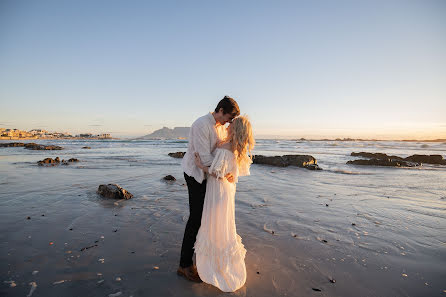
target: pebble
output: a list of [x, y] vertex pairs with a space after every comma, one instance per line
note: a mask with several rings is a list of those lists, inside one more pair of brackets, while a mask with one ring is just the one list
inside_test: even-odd
[[32, 275], [36, 275], [39, 271], [36, 270], [32, 272]]
[[101, 262], [103, 264], [105, 260], [105, 259], [102, 258], [97, 261]]
[[116, 277], [115, 279], [116, 281], [120, 281], [123, 280], [119, 277]]
[[159, 267], [158, 266], [154, 266], [153, 269], [158, 270], [159, 270]]
[[53, 282], [53, 285], [64, 283], [66, 280], [61, 280], [59, 281]]
[[401, 275], [404, 277], [408, 277], [408, 275], [404, 273]]
[[32, 218], [30, 217], [28, 215], [27, 220], [30, 220]]
[[104, 282], [104, 280], [100, 280], [96, 283], [99, 284], [100, 284]]
[[108, 297], [117, 297], [122, 295], [122, 293], [120, 290], [119, 292], [113, 293], [108, 295]]
[[5, 281], [3, 282], [9, 284], [10, 287], [16, 287], [16, 285], [15, 281], [11, 281], [13, 280], [9, 281]]

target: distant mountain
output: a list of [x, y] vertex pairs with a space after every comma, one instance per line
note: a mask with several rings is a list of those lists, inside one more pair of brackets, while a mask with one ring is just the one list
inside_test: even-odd
[[190, 129], [190, 127], [176, 127], [172, 129], [166, 127], [162, 127], [164, 128], [157, 130], [150, 134], [137, 138], [138, 139], [173, 139], [184, 138], [188, 138]]

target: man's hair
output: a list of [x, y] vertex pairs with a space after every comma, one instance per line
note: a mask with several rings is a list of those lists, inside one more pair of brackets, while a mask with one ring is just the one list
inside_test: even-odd
[[221, 100], [220, 101], [215, 109], [215, 112], [218, 113], [221, 107], [222, 109], [223, 107], [223, 114], [230, 114], [234, 117], [236, 117], [240, 115], [240, 112], [239, 107], [236, 101], [232, 98], [228, 96], [226, 96]]

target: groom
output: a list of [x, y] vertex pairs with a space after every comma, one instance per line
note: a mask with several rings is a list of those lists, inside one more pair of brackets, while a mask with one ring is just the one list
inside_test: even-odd
[[[206, 190], [206, 177], [203, 171], [195, 165], [194, 154], [198, 152], [204, 166], [211, 166], [214, 157], [212, 153], [218, 142], [224, 139], [227, 133], [224, 125], [232, 120], [240, 114], [239, 108], [237, 102], [229, 96], [225, 96], [218, 104], [214, 112], [205, 115], [197, 119], [191, 126], [187, 151], [182, 161], [182, 167], [187, 185], [189, 197], [189, 205], [190, 215], [185, 230], [182, 245], [180, 263], [177, 273], [192, 281], [201, 282], [195, 265], [193, 265], [193, 249], [198, 231], [200, 227], [204, 201]], [[229, 180], [228, 181], [233, 182], [233, 177], [229, 175], [225, 177]]]

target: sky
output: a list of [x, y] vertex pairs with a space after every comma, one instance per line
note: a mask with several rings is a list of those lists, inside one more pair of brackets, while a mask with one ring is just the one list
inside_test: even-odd
[[116, 137], [132, 137], [148, 134], [164, 126], [173, 127], [190, 126], [195, 119], [214, 109], [220, 99], [227, 95], [237, 100], [242, 113], [250, 116], [256, 137], [332, 138], [343, 137], [393, 139], [423, 139], [446, 138], [446, 1], [441, 0], [305, 1], [169, 1], [86, 1], [44, 0], [38, 1], [0, 0], [0, 127], [27, 130], [38, 128], [67, 133], [110, 133]]

